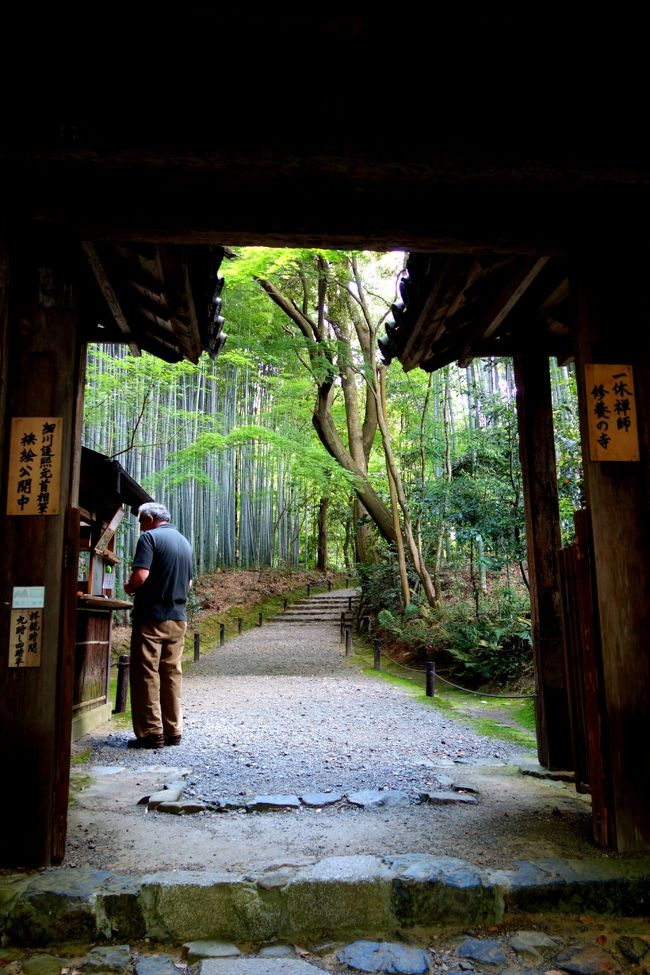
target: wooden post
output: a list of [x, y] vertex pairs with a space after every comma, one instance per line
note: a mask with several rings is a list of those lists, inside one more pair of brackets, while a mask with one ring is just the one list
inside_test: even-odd
[[307, 585], [307, 597], [309, 598], [311, 595], [311, 585], [309, 582]]
[[238, 618], [238, 634], [242, 634], [243, 624], [243, 620], [242, 618]]
[[224, 646], [225, 642], [225, 623], [221, 622], [220, 625], [220, 646]]
[[118, 663], [118, 667], [115, 708], [113, 713], [125, 713], [127, 709], [127, 693], [129, 684], [130, 658], [128, 655], [120, 655]]
[[286, 597], [285, 597], [283, 601], [283, 610], [286, 611], [287, 609], [288, 601]]
[[[35, 231], [28, 245], [11, 247], [0, 241], [0, 360], [6, 392], [0, 473], [0, 631], [4, 640], [0, 668], [0, 738], [11, 745], [3, 750], [4, 773], [22, 800], [6, 808], [0, 840], [0, 866], [46, 867], [63, 859], [66, 832], [71, 738], [76, 599], [78, 524], [75, 520], [75, 489], [80, 452], [77, 411], [83, 401], [81, 351], [74, 306], [78, 249], [69, 247], [64, 239], [37, 240]], [[59, 485], [44, 511], [38, 510], [39, 479], [34, 478], [32, 513], [7, 514], [8, 496], [16, 497], [17, 483], [10, 459], [11, 417], [60, 419], [61, 439], [55, 463], [60, 476]], [[9, 666], [11, 610], [15, 587], [43, 587], [40, 663], [35, 667]]]
[[340, 618], [340, 642], [342, 645], [344, 641], [345, 631], [346, 615], [343, 611]]
[[332, 588], [332, 583], [331, 579], [328, 579], [327, 582], [327, 586], [328, 592], [331, 592]]
[[435, 693], [435, 663], [429, 660], [426, 665], [426, 696], [433, 697]]
[[373, 642], [374, 648], [374, 669], [380, 672], [381, 666], [381, 646], [379, 640], [375, 639]]
[[349, 655], [352, 645], [352, 623], [346, 623], [345, 628], [345, 652], [346, 656]]
[[[598, 658], [602, 728], [602, 768], [595, 770], [609, 786], [610, 809], [606, 820], [611, 843], [619, 852], [650, 851], [650, 804], [647, 797], [650, 778], [650, 654], [648, 647], [650, 616], [650, 352], [645, 329], [650, 311], [646, 280], [647, 256], [625, 248], [573, 262], [573, 279], [577, 300], [577, 331], [576, 370], [580, 411], [586, 503], [591, 525], [600, 642]], [[592, 363], [630, 364], [634, 371], [636, 414], [641, 451], [639, 461], [591, 461], [586, 423], [594, 410], [593, 390], [586, 385], [585, 366]]]
[[199, 661], [200, 657], [200, 633], [195, 631], [194, 636], [194, 662]]
[[259, 611], [258, 620], [258, 625], [260, 628], [263, 624], [263, 614], [261, 610]]
[[548, 359], [542, 354], [515, 357], [514, 364], [517, 393], [517, 412], [525, 507], [533, 648], [537, 685], [536, 708], [538, 756], [541, 765], [554, 769], [571, 769], [573, 765], [562, 631], [561, 592], [558, 563], [558, 554], [561, 544], [551, 397]]

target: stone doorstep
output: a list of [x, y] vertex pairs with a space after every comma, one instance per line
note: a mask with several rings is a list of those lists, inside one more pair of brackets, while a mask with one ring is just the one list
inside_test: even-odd
[[37, 946], [69, 942], [134, 941], [148, 938], [157, 943], [174, 943], [211, 938], [242, 944], [284, 941], [392, 937], [404, 932], [455, 926], [461, 931], [478, 924], [495, 924], [525, 914], [547, 913], [604, 914], [622, 917], [644, 917], [650, 913], [650, 858], [615, 862], [611, 860], [545, 860], [518, 862], [513, 870], [483, 870], [457, 858], [412, 853], [381, 857], [369, 856], [330, 857], [308, 866], [284, 866], [247, 875], [185, 871], [123, 876], [85, 868], [56, 868], [37, 873], [0, 876], [0, 934], [10, 944]]

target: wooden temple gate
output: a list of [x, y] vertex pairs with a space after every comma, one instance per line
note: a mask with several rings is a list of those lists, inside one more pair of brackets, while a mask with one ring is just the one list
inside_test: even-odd
[[[525, 24], [525, 13], [438, 8], [396, 26], [394, 15], [267, 11], [253, 17], [210, 5], [129, 9], [128, 19], [112, 4], [92, 40], [73, 9], [19, 10], [5, 14], [8, 41], [0, 85], [7, 96], [0, 139], [0, 443], [3, 451], [0, 487], [0, 726], [5, 774], [20, 801], [10, 806], [0, 840], [0, 866], [42, 866], [61, 860], [65, 845], [77, 599], [78, 509], [85, 343], [115, 340], [173, 362], [218, 352], [223, 343], [219, 265], [230, 244], [410, 251], [413, 286], [387, 329], [388, 352], [406, 368], [432, 368], [489, 354], [515, 357], [537, 676], [540, 761], [554, 768], [575, 764], [592, 793], [595, 837], [620, 851], [650, 850], [650, 750], [650, 348], [647, 228], [650, 216], [650, 165], [637, 140], [646, 81], [642, 29], [563, 11], [561, 30], [549, 14]], [[547, 368], [550, 354], [576, 361], [592, 586], [590, 597], [582, 559], [583, 525], [574, 555], [560, 552]], [[618, 463], [590, 455], [591, 368], [622, 364], [634, 377], [639, 457]], [[278, 70], [288, 72], [281, 109], [251, 111], [238, 94], [241, 74], [268, 97]], [[342, 94], [365, 90], [387, 51], [398, 68], [401, 56], [408, 60], [408, 85], [402, 89], [399, 69], [358, 105], [342, 110]], [[312, 67], [336, 64], [337, 84], [297, 84], [295, 72], [305, 49]], [[598, 685], [585, 670], [585, 633], [593, 643]], [[571, 649], [567, 689], [562, 603]], [[567, 76], [580, 79], [579, 109], [567, 87]], [[22, 625], [30, 634], [28, 668]]]

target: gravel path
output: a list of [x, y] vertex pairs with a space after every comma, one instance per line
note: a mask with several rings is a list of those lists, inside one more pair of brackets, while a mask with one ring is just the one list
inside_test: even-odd
[[[89, 865], [114, 871], [217, 870], [240, 873], [280, 864], [306, 864], [330, 856], [377, 855], [412, 852], [459, 857], [477, 865], [506, 866], [524, 858], [594, 856], [588, 797], [576, 793], [572, 784], [543, 780], [518, 773], [519, 762], [535, 762], [533, 753], [481, 735], [376, 675], [362, 673], [358, 660], [339, 647], [339, 624], [334, 610], [330, 622], [290, 623], [282, 619], [251, 630], [206, 655], [186, 669], [183, 693], [185, 724], [181, 746], [152, 751], [127, 749], [132, 732], [110, 722], [75, 743], [76, 773], [87, 777], [70, 806], [65, 865]], [[349, 793], [392, 788], [407, 793], [408, 802], [368, 809], [346, 802], [312, 808], [245, 813], [245, 805], [261, 795], [299, 795], [317, 792]], [[147, 811], [147, 797], [184, 775], [183, 801], [234, 800], [228, 812], [203, 811], [191, 816]], [[420, 793], [434, 792], [448, 790], [442, 804], [419, 802]], [[326, 594], [312, 597], [310, 607], [322, 617]]]
[[[191, 768], [185, 795], [208, 800], [228, 796], [374, 788], [393, 788], [415, 793], [437, 787], [433, 768], [460, 759], [516, 759], [523, 750], [478, 734], [434, 708], [424, 707], [399, 687], [361, 672], [353, 657], [347, 659], [339, 643], [339, 628], [335, 622], [300, 624], [278, 621], [249, 631], [212, 651], [186, 670], [183, 693], [185, 725], [181, 746], [152, 752], [127, 750], [125, 746], [131, 732], [113, 732], [107, 736], [89, 736], [95, 748], [94, 761], [99, 764], [179, 766]], [[309, 603], [317, 608], [320, 597], [314, 596]]]

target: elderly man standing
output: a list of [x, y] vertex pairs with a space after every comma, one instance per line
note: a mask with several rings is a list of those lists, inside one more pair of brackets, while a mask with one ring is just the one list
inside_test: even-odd
[[134, 601], [130, 655], [130, 681], [132, 720], [136, 738], [128, 741], [128, 747], [153, 749], [180, 744], [182, 731], [181, 689], [182, 681], [182, 656], [187, 625], [186, 606], [189, 590], [192, 584], [192, 550], [189, 542], [170, 522], [170, 513], [163, 505], [149, 501], [139, 508], [138, 517], [141, 530], [132, 565], [132, 572], [124, 588]]

